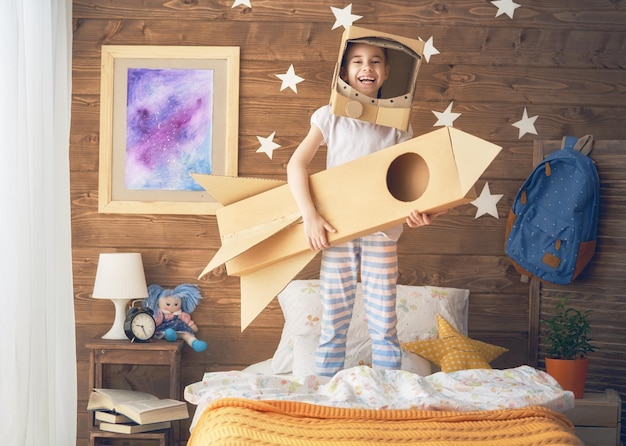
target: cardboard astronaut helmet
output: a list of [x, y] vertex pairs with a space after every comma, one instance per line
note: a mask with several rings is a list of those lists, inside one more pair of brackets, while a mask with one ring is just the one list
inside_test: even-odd
[[[417, 75], [423, 55], [424, 42], [395, 35], [353, 26], [346, 29], [343, 34], [337, 62], [335, 68], [331, 90], [330, 105], [335, 115], [348, 117], [400, 129], [406, 131], [409, 126], [409, 119], [415, 90]], [[340, 77], [342, 61], [349, 47], [352, 43], [364, 43], [385, 48], [390, 69], [389, 77], [382, 86], [379, 97], [372, 98], [359, 93]]]

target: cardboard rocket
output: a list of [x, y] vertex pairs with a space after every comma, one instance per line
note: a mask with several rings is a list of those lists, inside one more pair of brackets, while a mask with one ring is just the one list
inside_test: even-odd
[[[310, 176], [310, 191], [318, 211], [338, 232], [328, 234], [329, 242], [334, 245], [402, 223], [413, 209], [432, 214], [476, 199], [473, 186], [502, 148], [453, 128], [443, 128], [359, 159]], [[285, 181], [193, 174], [196, 181], [223, 206], [216, 211], [222, 245], [199, 277], [225, 263], [228, 275], [241, 277], [241, 326], [244, 330], [268, 304], [318, 253], [310, 250], [304, 236], [300, 212]], [[344, 31], [331, 88], [330, 104], [333, 114], [405, 130], [408, 129], [417, 76], [424, 49], [423, 41], [352, 26]], [[385, 48], [391, 69], [378, 98], [366, 97], [351, 87], [339, 77], [342, 59], [351, 43], [365, 43]]]
[[[500, 152], [501, 147], [451, 127], [445, 127], [353, 161], [309, 176], [310, 190], [318, 211], [338, 232], [328, 234], [331, 246], [403, 223], [412, 210], [433, 213], [475, 200], [474, 184]], [[304, 236], [300, 211], [285, 181], [192, 174], [197, 182], [223, 206], [216, 211], [222, 245], [199, 277], [225, 263], [228, 275], [241, 277], [241, 329], [245, 329], [270, 302], [317, 254], [310, 250]]]

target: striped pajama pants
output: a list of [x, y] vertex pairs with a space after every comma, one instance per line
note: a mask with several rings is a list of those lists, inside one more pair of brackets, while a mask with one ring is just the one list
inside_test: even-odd
[[396, 243], [378, 232], [322, 251], [320, 282], [320, 290], [322, 303], [321, 334], [315, 358], [317, 375], [332, 376], [344, 367], [347, 336], [356, 294], [358, 275], [360, 271], [369, 334], [372, 341], [372, 367], [379, 369], [399, 369], [401, 364], [401, 354], [397, 337], [396, 321], [397, 247]]

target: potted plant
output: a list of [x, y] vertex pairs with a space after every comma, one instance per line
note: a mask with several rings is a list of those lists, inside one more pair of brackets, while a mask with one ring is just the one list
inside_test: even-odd
[[550, 318], [542, 321], [547, 328], [545, 334], [544, 344], [547, 349], [546, 370], [566, 390], [571, 390], [577, 398], [583, 398], [588, 366], [588, 354], [596, 350], [590, 337], [591, 327], [589, 319], [592, 310], [581, 311], [573, 307], [567, 305], [568, 299], [561, 297], [555, 305], [555, 314]]

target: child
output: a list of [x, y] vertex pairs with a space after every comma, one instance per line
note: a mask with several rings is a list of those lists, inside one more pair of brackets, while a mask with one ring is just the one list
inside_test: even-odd
[[[320, 341], [316, 354], [316, 374], [323, 376], [332, 376], [344, 367], [346, 336], [352, 315], [358, 276], [360, 272], [369, 331], [372, 342], [372, 367], [380, 369], [400, 369], [401, 357], [396, 328], [397, 241], [402, 231], [402, 225], [330, 248], [326, 233], [336, 231], [317, 211], [310, 195], [307, 167], [321, 144], [327, 144], [327, 169], [411, 139], [412, 133], [359, 120], [333, 115], [329, 106], [323, 106], [312, 115], [310, 130], [293, 154], [287, 168], [289, 185], [303, 218], [305, 236], [311, 250], [322, 250], [320, 288], [323, 310]], [[346, 50], [340, 69], [340, 77], [360, 93], [373, 98], [378, 97], [382, 85], [389, 75], [390, 68], [385, 49], [369, 44], [351, 42]], [[430, 224], [433, 217], [413, 210], [405, 221], [410, 228]]]

